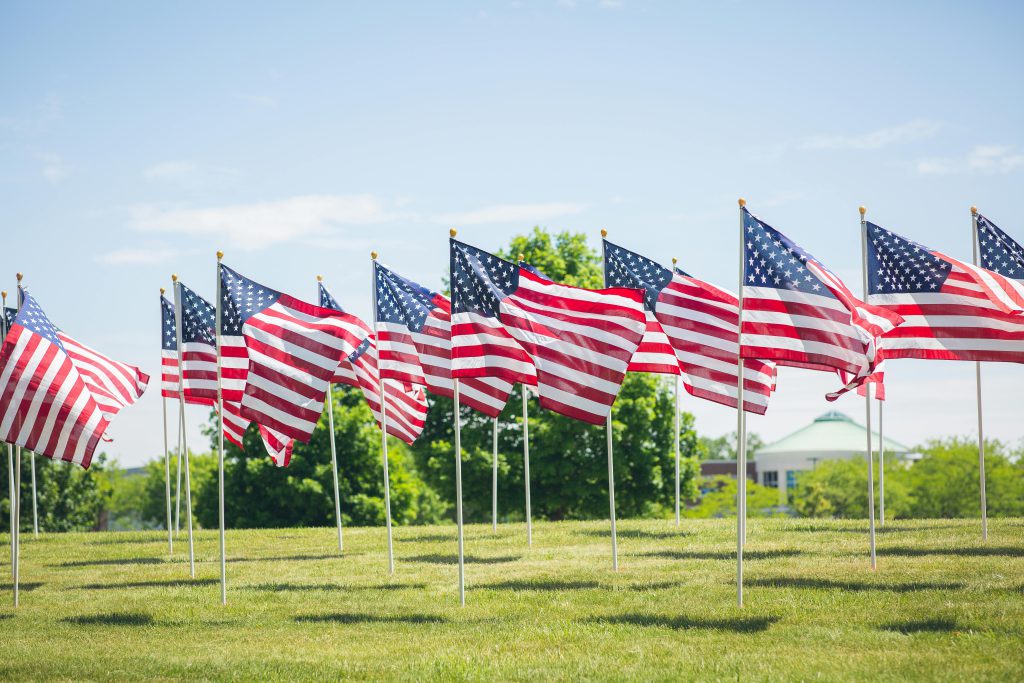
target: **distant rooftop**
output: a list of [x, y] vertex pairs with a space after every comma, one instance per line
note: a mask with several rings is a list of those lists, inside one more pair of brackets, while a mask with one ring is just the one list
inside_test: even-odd
[[[826, 413], [815, 419], [812, 423], [773, 443], [758, 450], [756, 454], [815, 452], [864, 452], [866, 445], [866, 428], [846, 415], [834, 410]], [[910, 448], [886, 436], [885, 441], [885, 452], [907, 454]], [[873, 431], [873, 448], [877, 448], [879, 432]]]

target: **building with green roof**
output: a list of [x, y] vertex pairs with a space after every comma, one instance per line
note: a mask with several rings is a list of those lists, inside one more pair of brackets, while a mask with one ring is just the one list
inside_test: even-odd
[[[810, 424], [757, 451], [755, 456], [757, 482], [763, 485], [778, 488], [782, 496], [795, 485], [797, 473], [813, 469], [819, 461], [864, 457], [866, 450], [866, 428], [846, 415], [837, 411], [830, 411], [820, 416]], [[886, 436], [884, 443], [885, 456], [905, 460], [911, 455], [908, 447]], [[877, 456], [879, 435], [874, 431], [872, 443]]]

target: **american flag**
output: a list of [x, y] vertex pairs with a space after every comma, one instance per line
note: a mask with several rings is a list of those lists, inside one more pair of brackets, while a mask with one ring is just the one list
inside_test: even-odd
[[450, 244], [453, 300], [452, 333], [453, 374], [456, 378], [495, 376], [509, 381], [538, 386], [541, 406], [555, 412], [593, 424], [602, 424], [608, 416], [629, 364], [643, 337], [646, 326], [641, 290], [618, 288], [591, 290], [557, 284], [513, 263], [453, 239]]
[[[411, 445], [419, 436], [425, 425], [428, 406], [423, 389], [410, 383], [387, 378], [384, 383], [386, 419], [388, 433]], [[360, 388], [378, 426], [381, 426], [380, 401], [380, 381], [379, 377], [376, 339], [371, 333], [355, 352], [341, 361], [332, 381]], [[324, 284], [319, 282], [320, 306], [339, 311], [343, 310]]]
[[1024, 284], [1012, 278], [1013, 264], [999, 253], [1001, 240], [995, 239], [991, 223], [985, 221], [984, 239], [979, 220], [979, 238], [985, 240], [982, 253], [1001, 267], [1006, 275], [964, 263], [891, 232], [870, 222], [866, 224], [869, 285], [869, 301], [901, 315], [907, 322], [884, 336], [885, 358], [913, 358], [955, 360], [1024, 362]]
[[[0, 352], [0, 440], [23, 447], [51, 458], [77, 463], [87, 468], [112, 416], [125, 405], [132, 404], [145, 389], [148, 378], [136, 368], [115, 362], [77, 343], [54, 326], [33, 297], [22, 289], [21, 307], [11, 325]], [[109, 370], [111, 377], [101, 376]]]
[[[647, 323], [645, 336], [629, 367], [630, 371], [671, 372], [667, 367], [673, 360], [681, 370], [685, 388], [691, 395], [737, 408], [738, 342], [738, 300], [734, 294], [691, 276], [679, 269], [670, 270], [644, 257], [605, 240], [605, 280], [610, 286], [643, 288]], [[775, 368], [772, 363], [747, 358], [744, 363], [744, 410], [759, 414], [765, 414], [769, 397], [775, 386]], [[644, 353], [652, 336], [654, 341], [652, 352]]]
[[743, 208], [744, 244], [744, 275], [741, 352], [742, 357], [772, 360], [781, 365], [828, 371], [839, 370], [850, 376], [849, 384], [826, 396], [830, 401], [863, 383], [877, 368], [882, 359], [878, 351], [880, 337], [901, 323], [902, 319], [898, 314], [884, 308], [867, 304], [855, 297], [843, 282], [812, 256], [775, 229], [758, 219]]
[[[454, 394], [451, 353], [451, 304], [448, 298], [402, 277], [375, 260], [374, 269], [376, 286], [377, 326], [382, 370], [385, 377], [424, 386], [433, 394], [451, 398]], [[460, 403], [493, 418], [501, 414], [514, 385], [503, 378], [480, 377], [460, 379]]]
[[353, 316], [309, 304], [289, 295], [264, 287], [221, 264], [221, 357], [228, 348], [233, 359], [248, 358], [247, 371], [234, 376], [230, 394], [223, 390], [223, 401], [239, 402], [239, 418], [258, 423], [269, 453], [279, 465], [286, 465], [290, 454], [288, 439], [308, 440], [320, 418], [329, 384], [342, 357], [355, 351], [366, 336], [365, 328]]
[[[184, 370], [184, 394], [186, 403], [206, 405], [213, 405], [216, 401], [215, 308], [181, 283], [176, 283], [180, 288], [182, 331], [182, 363]], [[162, 395], [171, 398], [179, 398], [179, 387], [177, 333], [177, 324], [173, 304], [161, 295], [162, 331]]]

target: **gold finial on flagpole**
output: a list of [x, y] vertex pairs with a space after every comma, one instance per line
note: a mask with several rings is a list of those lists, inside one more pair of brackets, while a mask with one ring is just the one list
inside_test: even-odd
[[524, 255], [521, 251], [518, 255], [518, 261], [524, 261], [525, 259]]
[[19, 287], [23, 279], [23, 273], [19, 272], [16, 275], [17, 282], [19, 283]]
[[608, 234], [608, 231], [605, 229], [601, 229], [600, 233], [601, 233], [602, 238], [606, 238]]
[[864, 215], [865, 216], [867, 208], [863, 205], [859, 207], [859, 212], [863, 219]]
[[317, 282], [322, 282], [323, 280], [323, 276], [318, 274], [316, 277]]
[[224, 253], [223, 251], [218, 250], [216, 253], [217, 258], [218, 262], [222, 260]]
[[162, 287], [161, 286], [160, 291], [161, 296], [163, 296], [165, 293], [166, 289]]
[[0, 291], [0, 297], [1, 295], [4, 303], [6, 302], [7, 292], [6, 290], [2, 290], [4, 291]]
[[376, 251], [371, 251], [371, 259], [375, 261], [378, 257], [378, 252]]
[[178, 277], [175, 273], [171, 275], [172, 283], [176, 283], [178, 281]]
[[741, 197], [741, 198], [738, 199], [738, 204], [740, 208], [741, 208], [745, 207], [746, 203], [745, 199]]
[[457, 236], [457, 231], [454, 227], [449, 230], [450, 237], [453, 238]]
[[970, 207], [971, 213], [972, 215], [976, 215], [978, 214], [978, 210], [976, 206], [972, 206]]
[[677, 259], [676, 257], [672, 257], [672, 259], [671, 260], [674, 268], [677, 263]]

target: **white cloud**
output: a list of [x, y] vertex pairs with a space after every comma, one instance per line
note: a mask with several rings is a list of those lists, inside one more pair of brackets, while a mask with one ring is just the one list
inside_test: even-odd
[[138, 231], [168, 233], [193, 236], [214, 236], [223, 240], [226, 245], [241, 249], [254, 250], [292, 241], [337, 236], [336, 228], [344, 226], [376, 224], [403, 218], [405, 214], [390, 212], [378, 197], [368, 194], [356, 195], [305, 195], [282, 200], [193, 209], [170, 208], [152, 205], [141, 205], [133, 208], [132, 227]]
[[38, 160], [42, 163], [42, 174], [50, 183], [58, 183], [65, 179], [71, 172], [71, 168], [63, 159], [60, 155], [52, 153], [42, 153], [37, 155]]
[[1024, 167], [1024, 153], [1017, 152], [1014, 147], [1007, 145], [980, 145], [975, 147], [963, 158], [931, 158], [918, 161], [916, 165], [916, 171], [923, 175], [945, 175], [957, 173], [986, 174], [1006, 174]]
[[495, 223], [538, 223], [556, 218], [580, 213], [586, 209], [588, 205], [572, 202], [546, 202], [548, 203], [495, 205], [464, 212], [458, 212], [435, 215], [430, 218], [435, 223], [450, 225], [471, 225]]
[[143, 177], [149, 181], [174, 183], [180, 185], [204, 185], [237, 177], [241, 174], [233, 168], [205, 165], [185, 160], [172, 160], [158, 163], [143, 170]]
[[108, 265], [156, 265], [168, 262], [180, 254], [180, 250], [162, 247], [154, 248], [124, 248], [98, 255], [95, 260]]
[[817, 136], [806, 139], [799, 143], [798, 148], [808, 150], [870, 150], [881, 149], [888, 146], [930, 138], [941, 128], [940, 124], [926, 120], [918, 120], [891, 127], [880, 129], [866, 133], [854, 135]]

